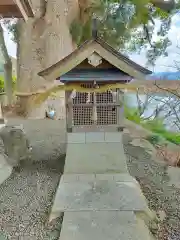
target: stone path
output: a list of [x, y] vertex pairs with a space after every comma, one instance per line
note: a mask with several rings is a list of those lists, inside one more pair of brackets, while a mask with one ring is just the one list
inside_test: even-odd
[[[0, 186], [0, 231], [2, 231], [8, 240], [59, 240], [61, 225], [61, 218], [58, 218], [57, 221], [48, 222], [49, 211], [51, 210], [51, 205], [54, 200], [54, 195], [56, 191], [63, 168], [62, 162], [59, 158], [66, 150], [66, 142], [65, 125], [64, 121], [35, 120], [10, 119], [9, 124], [18, 125], [23, 124], [31, 143], [33, 150], [32, 161], [24, 161], [19, 172], [13, 171], [12, 175]], [[157, 212], [161, 211], [165, 211], [166, 218], [160, 225], [159, 232], [164, 232], [163, 236], [159, 236], [158, 240], [180, 240], [180, 189], [169, 185], [169, 179], [166, 166], [158, 161], [148, 153], [142, 147], [132, 146], [132, 138], [125, 133], [123, 136], [123, 142], [127, 159], [127, 163], [130, 174], [138, 180], [151, 208]], [[140, 226], [144, 228], [142, 221], [136, 216], [138, 222], [141, 222]]]
[[117, 133], [117, 135], [113, 134], [110, 132], [105, 133], [101, 132], [94, 133], [90, 132], [85, 133], [73, 133], [68, 136], [68, 146], [66, 156], [66, 160], [65, 164], [64, 173], [78, 173], [76, 174], [83, 173], [112, 173], [116, 172], [127, 173], [128, 171], [122, 143], [122, 138], [121, 134]]
[[[50, 222], [64, 213], [63, 223], [60, 236], [60, 240], [93, 239], [105, 239], [140, 240], [152, 240], [153, 238], [148, 228], [148, 223], [153, 220], [153, 215], [149, 209], [144, 196], [137, 181], [129, 175], [122, 143], [122, 135], [118, 132], [113, 132], [102, 133], [104, 132], [72, 133], [68, 134], [67, 154], [65, 162], [64, 173], [60, 181], [50, 216]], [[146, 224], [140, 216], [141, 213], [147, 221]]]

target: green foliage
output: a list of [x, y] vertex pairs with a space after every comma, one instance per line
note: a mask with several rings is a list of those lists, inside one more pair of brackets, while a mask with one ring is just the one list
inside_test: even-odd
[[167, 131], [164, 131], [164, 132], [160, 134], [167, 140], [175, 144], [180, 145], [180, 133], [176, 133]]
[[137, 109], [135, 108], [131, 108], [125, 107], [124, 110], [125, 116], [127, 119], [136, 123], [139, 124], [142, 122], [142, 118], [140, 116], [140, 114], [139, 114]]
[[146, 137], [146, 141], [147, 139], [151, 144], [156, 145], [161, 142], [161, 137], [159, 135], [153, 134], [154, 135], [150, 135]]
[[[4, 76], [0, 75], [0, 93], [4, 92]], [[14, 75], [13, 77], [13, 88], [15, 88], [16, 81], [16, 77]]]
[[[162, 55], [167, 56], [167, 48], [171, 43], [168, 37], [168, 32], [171, 26], [171, 22], [172, 16], [176, 13], [175, 10], [167, 12], [164, 11], [159, 8], [152, 5], [150, 0], [98, 0], [96, 1], [92, 1], [92, 5], [86, 7], [85, 8], [83, 4], [83, 9], [81, 9], [81, 16], [79, 20], [73, 22], [70, 30], [74, 41], [79, 45], [83, 42], [91, 37], [91, 28], [92, 18], [94, 14], [95, 14], [99, 21], [98, 28], [98, 35], [102, 38], [112, 46], [118, 50], [125, 50], [129, 52], [135, 51], [137, 52], [141, 51], [142, 47], [147, 48], [147, 56], [149, 64], [154, 65], [155, 60]], [[155, 31], [155, 20], [161, 20], [161, 25], [158, 32], [158, 39], [154, 42], [152, 39], [153, 34]]]
[[142, 118], [138, 112], [138, 109], [125, 107], [125, 117], [129, 120], [141, 125], [145, 128], [156, 134], [154, 135], [148, 136], [147, 140], [153, 144], [156, 144], [161, 141], [162, 137], [163, 138], [175, 144], [180, 145], [180, 133], [177, 133], [166, 130], [166, 129], [163, 123], [163, 119], [155, 119], [146, 121]]
[[154, 119], [156, 120], [151, 120], [146, 122], [143, 124], [145, 127], [153, 132], [157, 133], [158, 134], [167, 140], [171, 142], [176, 144], [180, 144], [180, 133], [178, 133], [167, 131], [163, 123], [163, 120], [161, 119]]
[[163, 125], [163, 120], [161, 119], [155, 119], [151, 120], [145, 121], [142, 123], [143, 126], [152, 131], [160, 134], [164, 132], [165, 130], [164, 123]]
[[17, 44], [18, 40], [18, 23], [17, 19], [3, 19], [3, 23], [4, 25], [12, 35], [12, 41], [16, 42]]

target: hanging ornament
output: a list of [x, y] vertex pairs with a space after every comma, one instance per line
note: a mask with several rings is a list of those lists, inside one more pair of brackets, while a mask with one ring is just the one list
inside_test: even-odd
[[100, 88], [96, 81], [94, 81], [93, 86], [94, 89], [99, 89]]
[[90, 100], [91, 94], [92, 93], [88, 92], [87, 99], [86, 103], [90, 103]]
[[70, 99], [74, 99], [76, 96], [76, 90], [74, 88], [70, 96]]
[[[97, 122], [97, 114], [96, 99], [96, 94], [97, 93], [93, 92], [93, 100], [94, 102], [92, 112], [92, 121]], [[98, 85], [95, 80], [93, 86], [95, 89], [100, 87]]]
[[95, 122], [97, 121], [97, 110], [96, 106], [93, 106], [92, 112], [92, 116], [91, 120]]
[[113, 92], [111, 89], [109, 90], [112, 95], [113, 101], [113, 103], [115, 103], [117, 99], [117, 92]]

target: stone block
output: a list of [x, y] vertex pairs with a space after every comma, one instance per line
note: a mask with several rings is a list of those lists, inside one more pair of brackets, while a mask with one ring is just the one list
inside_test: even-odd
[[98, 211], [96, 212], [65, 212], [62, 227], [60, 236], [60, 240], [93, 240], [91, 239], [98, 240], [118, 240], [116, 239], [125, 240], [151, 240], [148, 230], [145, 228], [140, 229], [135, 216], [132, 211], [109, 211], [111, 212], [103, 211]]
[[52, 208], [52, 213], [68, 211], [92, 211], [105, 210], [110, 211], [114, 210], [139, 211], [146, 211], [148, 207], [145, 198], [142, 193], [139, 187], [136, 183], [130, 182], [123, 182], [105, 179], [106, 180], [102, 180], [94, 179], [96, 180], [87, 179], [83, 181], [81, 180], [75, 180], [71, 182], [67, 182], [62, 178], [59, 185], [55, 198], [54, 204]]
[[96, 143], [100, 142], [104, 142], [104, 132], [86, 132], [86, 143], [95, 143], [98, 142]]
[[94, 173], [127, 173], [128, 171], [125, 154], [120, 144], [121, 143], [107, 143], [103, 142], [105, 143], [88, 143], [84, 144], [80, 143], [75, 144], [73, 143], [67, 145], [66, 160], [65, 162], [64, 173], [72, 173], [70, 174], [77, 173], [89, 173], [87, 174]]
[[122, 134], [119, 132], [105, 132], [104, 136], [105, 134], [105, 142], [118, 143], [122, 144]]
[[79, 133], [68, 133], [67, 140], [67, 141], [69, 144], [76, 143], [83, 143], [81, 144], [85, 143], [85, 133], [83, 132]]

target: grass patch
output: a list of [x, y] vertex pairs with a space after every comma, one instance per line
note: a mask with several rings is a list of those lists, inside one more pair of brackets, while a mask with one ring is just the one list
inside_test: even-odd
[[[145, 128], [156, 134], [154, 135], [149, 136], [149, 139], [146, 140], [149, 140], [152, 144], [159, 141], [160, 141], [160, 137], [162, 137], [168, 141], [173, 143], [177, 145], [180, 145], [180, 133], [177, 133], [166, 130], [165, 125], [164, 127], [163, 120], [161, 119], [157, 119], [145, 121], [138, 113], [138, 110], [133, 108], [133, 109], [125, 107], [125, 117], [129, 120], [143, 126]], [[159, 135], [159, 139], [158, 137]]]

